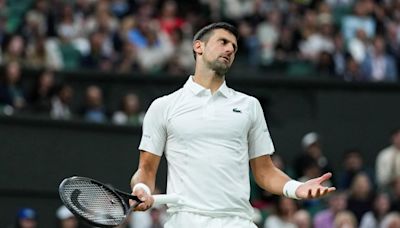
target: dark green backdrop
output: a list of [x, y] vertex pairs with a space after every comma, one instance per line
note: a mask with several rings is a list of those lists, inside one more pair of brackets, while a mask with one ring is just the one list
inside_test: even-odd
[[[57, 186], [63, 178], [73, 175], [90, 176], [129, 192], [129, 179], [137, 166], [138, 156], [137, 147], [139, 142], [141, 129], [115, 126], [108, 124], [101, 125], [84, 123], [79, 121], [67, 122], [20, 116], [14, 117], [0, 117], [0, 212], [1, 216], [0, 227], [5, 227], [12, 222], [17, 209], [23, 206], [31, 206], [39, 210], [41, 227], [53, 227], [55, 211], [60, 204], [57, 194]], [[322, 135], [324, 151], [338, 172], [341, 167], [341, 155], [345, 149], [356, 147], [361, 149], [368, 165], [373, 167], [377, 152], [389, 143], [389, 131], [394, 127], [400, 125], [399, 116], [400, 86], [389, 84], [354, 84], [332, 81], [286, 79], [277, 78], [244, 78], [233, 77], [228, 79], [228, 86], [255, 96], [259, 99], [264, 109], [276, 150], [289, 163], [300, 151], [300, 139], [308, 131], [317, 131]], [[142, 96], [144, 108], [156, 97], [170, 92], [178, 88], [185, 82], [186, 78], [172, 78], [164, 76], [153, 77], [141, 76], [130, 77], [126, 76], [94, 75], [86, 74], [80, 75], [64, 73], [59, 75], [59, 80], [65, 80], [76, 89], [74, 107], [79, 107], [86, 85], [97, 84], [105, 90], [105, 100], [111, 110], [117, 109], [120, 97], [128, 91], [133, 91]], [[163, 189], [165, 185], [166, 165], [164, 160], [159, 171], [158, 185]], [[34, 82], [35, 74], [26, 78], [26, 86]]]

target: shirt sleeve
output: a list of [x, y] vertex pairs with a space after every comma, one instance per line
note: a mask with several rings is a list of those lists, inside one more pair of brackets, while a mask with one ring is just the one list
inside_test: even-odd
[[165, 118], [165, 109], [162, 107], [164, 106], [161, 99], [156, 99], [150, 106], [148, 110], [145, 115], [143, 123], [143, 131], [141, 141], [139, 146], [139, 150], [146, 151], [159, 156], [162, 156], [164, 149], [166, 141], [167, 133], [166, 135]]
[[275, 150], [273, 144], [266, 122], [262, 108], [258, 100], [254, 99], [252, 110], [252, 121], [251, 126], [248, 135], [249, 160], [263, 155], [268, 155], [272, 154]]

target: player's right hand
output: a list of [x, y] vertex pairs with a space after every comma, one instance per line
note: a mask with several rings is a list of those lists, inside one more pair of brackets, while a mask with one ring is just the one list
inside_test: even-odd
[[133, 200], [129, 200], [130, 205], [131, 207], [134, 206], [134, 211], [145, 211], [152, 207], [152, 206], [154, 202], [154, 197], [146, 192], [143, 188], [136, 188], [134, 192], [132, 192], [132, 195], [134, 195], [138, 197], [138, 199], [142, 201], [142, 202], [138, 204]]

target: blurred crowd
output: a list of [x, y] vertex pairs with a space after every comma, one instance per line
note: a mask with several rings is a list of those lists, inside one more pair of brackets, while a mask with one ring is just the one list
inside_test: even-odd
[[[5, 69], [0, 75], [0, 116], [21, 112], [50, 116], [55, 119], [73, 119], [77, 116], [91, 122], [142, 125], [143, 111], [140, 98], [133, 90], [120, 98], [120, 109], [112, 110], [105, 106], [103, 89], [96, 85], [87, 86], [80, 110], [73, 110], [70, 105], [74, 98], [74, 87], [63, 82], [57, 83], [55, 77], [57, 71], [86, 69], [119, 73], [131, 73], [187, 75], [193, 72], [194, 64], [192, 49], [192, 36], [198, 29], [212, 21], [227, 21], [237, 26], [240, 32], [239, 49], [237, 61], [243, 61], [248, 67], [260, 69], [260, 77], [278, 68], [287, 75], [308, 75], [348, 81], [395, 82], [399, 80], [398, 71], [400, 64], [400, 0], [201, 0], [62, 0], [0, 0], [0, 63]], [[362, 151], [354, 148], [343, 153], [343, 166], [329, 185], [337, 186], [338, 191], [327, 198], [317, 200], [297, 201], [271, 195], [253, 185], [251, 201], [255, 209], [254, 221], [261, 227], [305, 228], [346, 227], [400, 227], [400, 129], [395, 129], [391, 135], [391, 145], [381, 151], [378, 155], [374, 169], [365, 165]], [[305, 135], [301, 143], [302, 154], [290, 165], [277, 155], [273, 156], [274, 163], [297, 180], [305, 181], [332, 170], [317, 133], [313, 132]], [[165, 208], [156, 208], [145, 213], [134, 213], [128, 226], [135, 228], [161, 227], [165, 217]], [[23, 208], [17, 212], [15, 228], [38, 228], [36, 211], [31, 208]], [[60, 228], [75, 228], [80, 225], [66, 208], [60, 207], [55, 214]], [[23, 68], [39, 69], [40, 73], [34, 87], [27, 90], [21, 86]]]
[[[272, 158], [275, 165], [286, 172], [299, 181], [305, 181], [318, 177], [326, 172], [333, 172], [333, 179], [324, 184], [328, 186], [334, 186], [338, 189], [328, 196], [321, 199], [303, 200], [299, 201], [271, 194], [257, 187], [253, 179], [251, 189], [251, 202], [254, 208], [254, 222], [261, 228], [358, 228], [396, 228], [400, 226], [400, 128], [394, 128], [389, 138], [390, 144], [378, 152], [374, 170], [365, 164], [363, 154], [359, 149], [353, 148], [346, 150], [342, 155], [342, 166], [340, 171], [333, 171], [331, 164], [325, 155], [321, 136], [315, 132], [310, 132], [304, 135], [300, 143], [301, 151], [293, 160], [293, 164], [288, 164], [278, 154], [274, 154]], [[167, 216], [165, 206], [158, 206], [145, 212], [136, 212], [127, 217], [127, 223], [120, 226], [120, 228], [162, 228]], [[17, 213], [16, 228], [38, 228], [37, 213], [33, 208], [23, 208]], [[63, 205], [56, 212], [57, 220], [60, 228], [70, 228], [87, 227], [76, 219]]]
[[57, 70], [88, 69], [117, 72], [137, 72], [152, 73], [167, 72], [174, 75], [185, 75], [192, 72], [194, 65], [192, 54], [192, 36], [198, 29], [212, 21], [227, 21], [237, 26], [241, 37], [240, 42], [239, 61], [245, 61], [249, 67], [264, 69], [268, 75], [269, 70], [279, 68], [281, 73], [304, 75], [326, 76], [349, 81], [397, 81], [400, 61], [400, 3], [396, 0], [223, 0], [216, 1], [206, 0], [73, 0], [69, 1], [61, 0], [0, 0], [0, 63], [5, 64], [11, 61], [16, 61], [25, 67]]

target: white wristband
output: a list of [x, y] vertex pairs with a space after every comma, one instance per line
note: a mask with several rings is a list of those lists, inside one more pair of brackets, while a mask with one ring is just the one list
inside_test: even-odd
[[151, 195], [151, 191], [149, 187], [146, 185], [142, 183], [139, 183], [135, 184], [135, 185], [132, 190], [132, 192], [135, 192], [136, 189], [140, 188], [144, 190], [148, 195]]
[[296, 195], [296, 191], [299, 186], [303, 184], [304, 183], [294, 180], [290, 180], [284, 185], [283, 190], [283, 195], [290, 198], [297, 199], [301, 199]]

